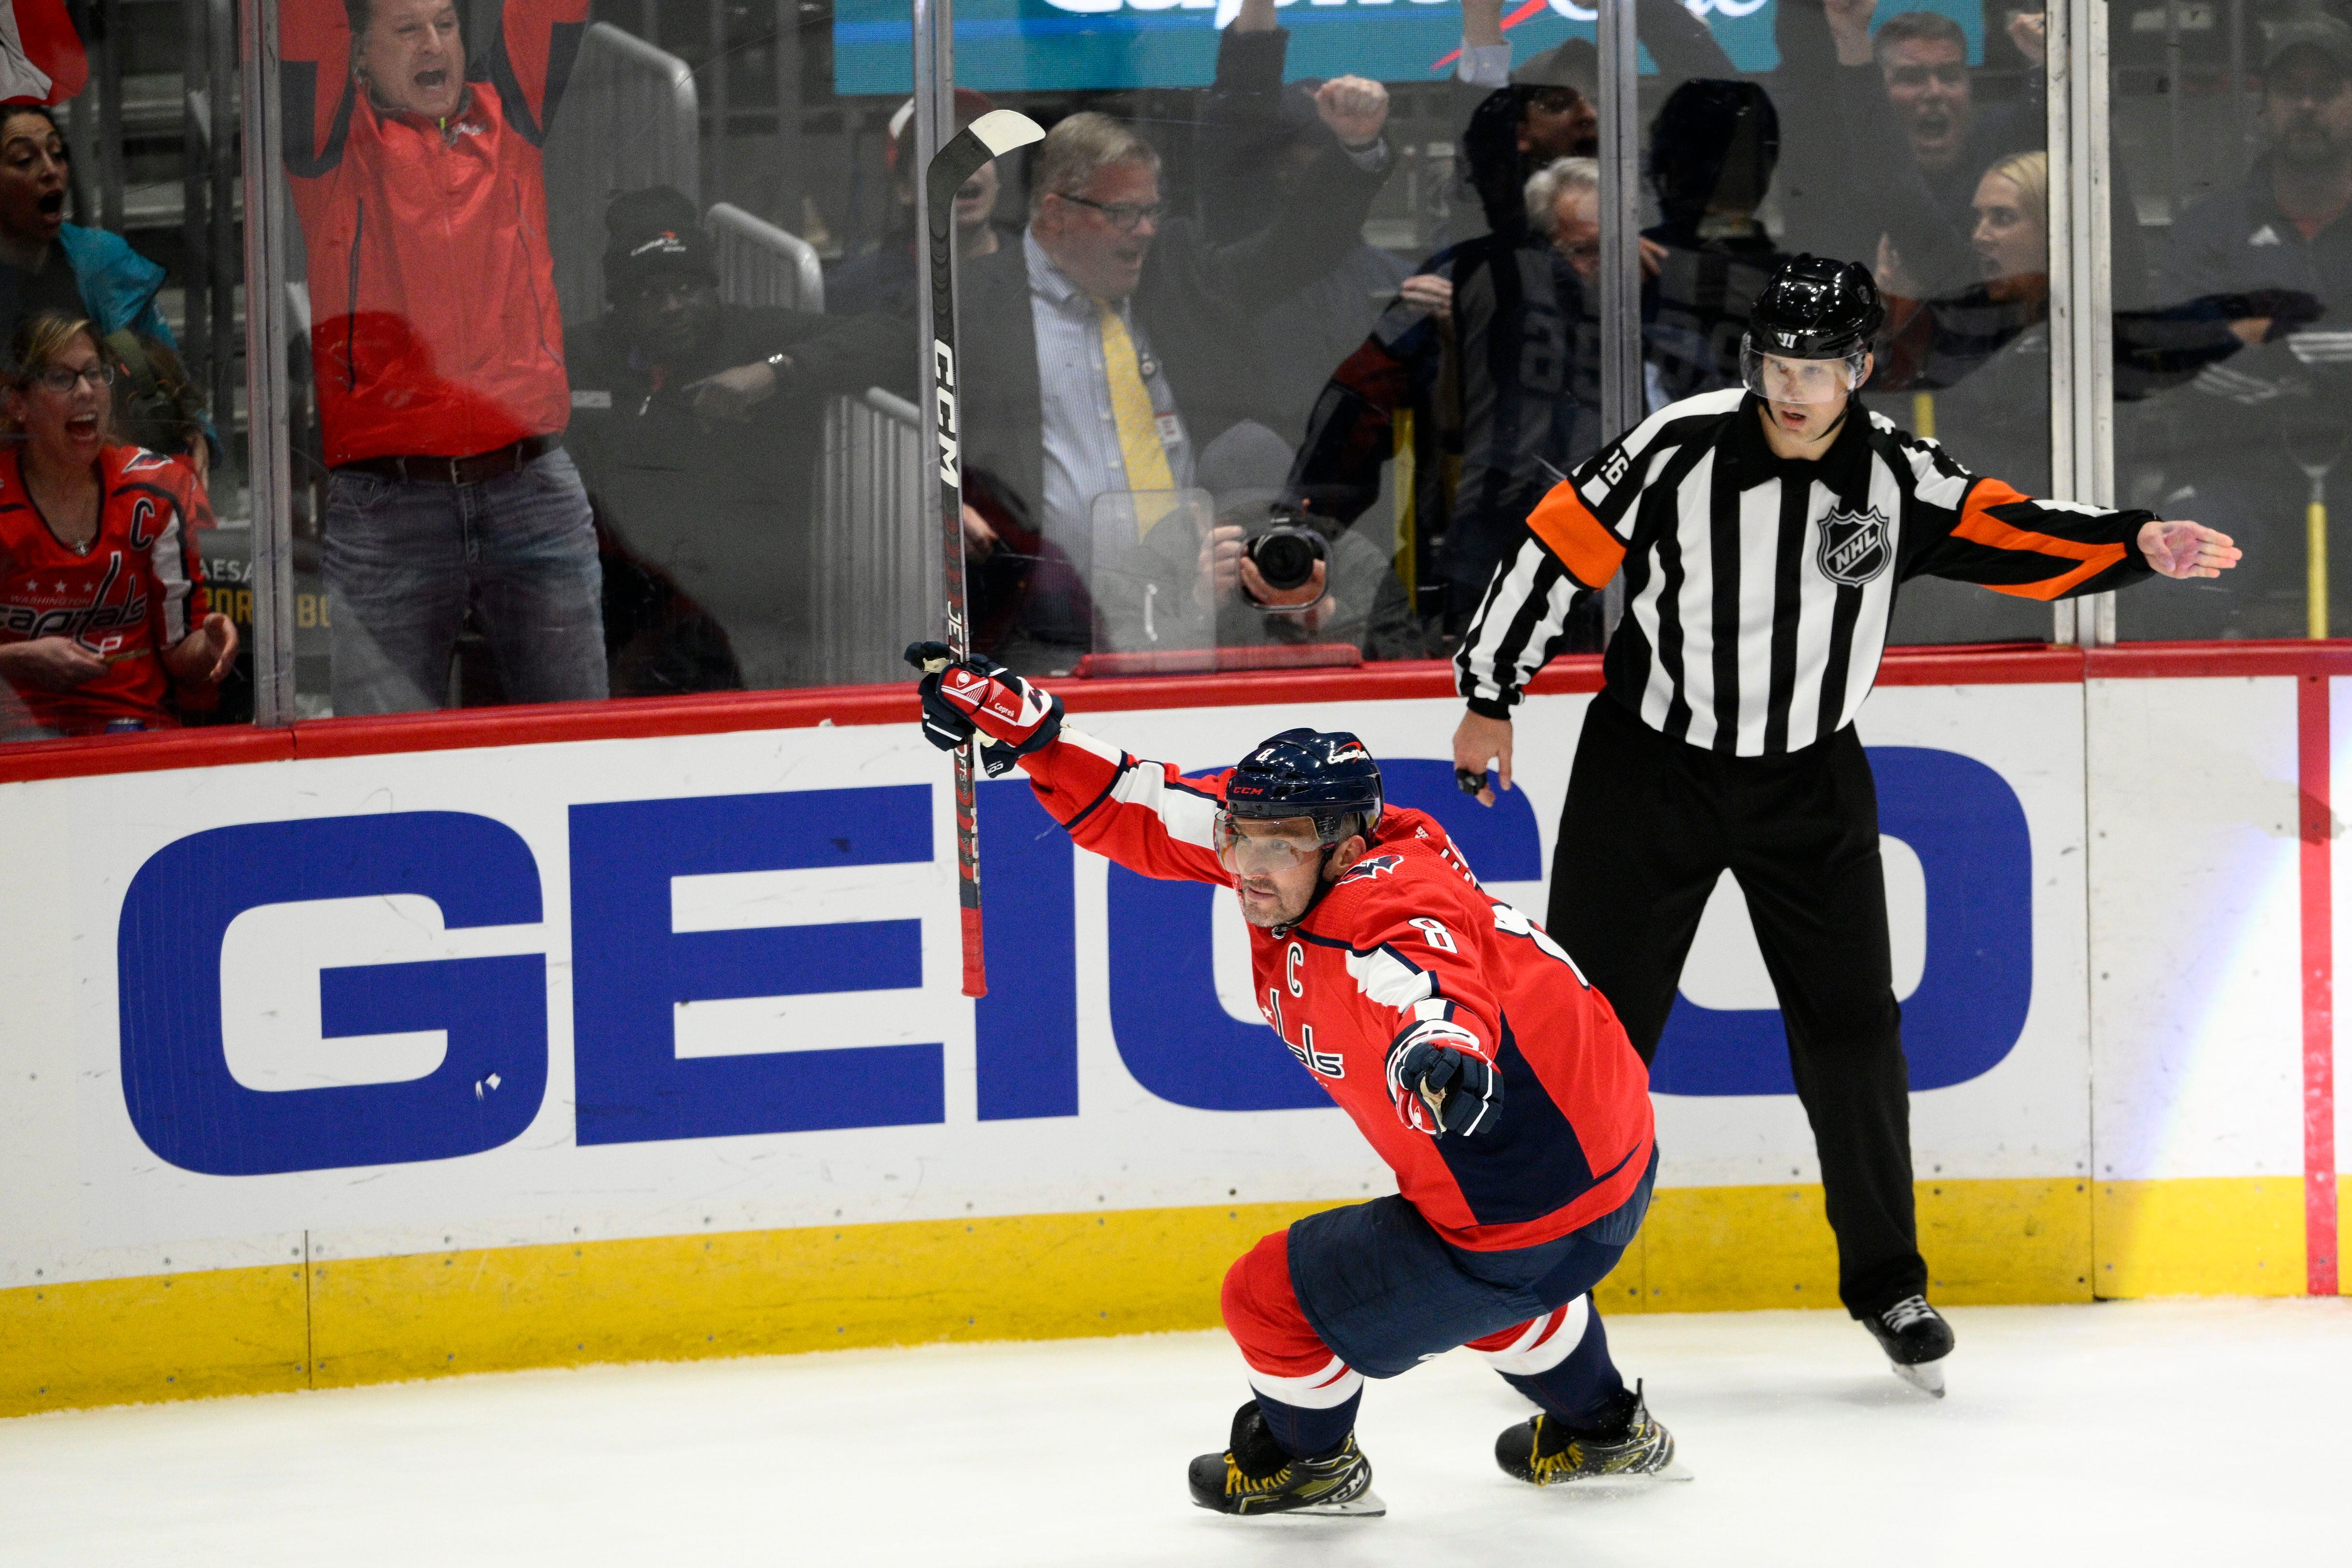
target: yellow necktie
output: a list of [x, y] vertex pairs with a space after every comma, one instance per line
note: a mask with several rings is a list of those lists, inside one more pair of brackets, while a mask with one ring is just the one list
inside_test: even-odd
[[1161, 493], [1151, 501], [1135, 502], [1139, 539], [1171, 510], [1174, 484], [1150, 395], [1143, 378], [1132, 337], [1115, 306], [1097, 300], [1108, 384], [1129, 491]]

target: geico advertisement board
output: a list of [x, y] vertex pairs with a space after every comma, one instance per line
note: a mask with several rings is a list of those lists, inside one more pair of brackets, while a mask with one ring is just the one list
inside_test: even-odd
[[[1151, 882], [1073, 848], [1017, 777], [981, 786], [991, 994], [961, 999], [946, 761], [897, 724], [399, 754], [23, 784], [0, 788], [0, 839], [15, 905], [5, 958], [11, 1073], [0, 1102], [0, 1285], [265, 1261], [306, 1244], [314, 1257], [799, 1225], [1359, 1195], [1390, 1187], [1385, 1173], [1250, 1002], [1245, 934], [1229, 898], [1203, 886]], [[1922, 1175], [2074, 1174], [2087, 1160], [2079, 687], [1885, 690], [1863, 722], [1879, 783]], [[1437, 814], [1496, 890], [1541, 918], [1547, 853], [1586, 698], [1533, 699], [1519, 722], [1520, 788], [1489, 812], [1455, 791], [1446, 753], [1455, 704], [1412, 701], [1081, 714], [1072, 721], [1141, 753], [1206, 770], [1299, 720], [1357, 731], [1382, 761], [1394, 799]], [[1668, 1184], [1811, 1180], [1814, 1163], [1760, 958], [1728, 887], [1711, 904], [1656, 1070]]]

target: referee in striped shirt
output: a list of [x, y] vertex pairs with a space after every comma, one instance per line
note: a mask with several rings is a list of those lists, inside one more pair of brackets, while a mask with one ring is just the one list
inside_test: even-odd
[[1801, 256], [1781, 266], [1758, 298], [1741, 349], [1745, 388], [1706, 394], [1666, 406], [1582, 465], [1534, 509], [1517, 554], [1499, 567], [1454, 661], [1467, 712], [1453, 745], [1463, 786], [1491, 805], [1487, 766], [1510, 786], [1513, 708], [1533, 674], [1561, 647], [1570, 605], [1624, 574], [1626, 612], [1604, 656], [1605, 689], [1587, 710], [1555, 852], [1548, 927], [1615, 1008], [1645, 1060], [1655, 1051], [1705, 904], [1723, 870], [1738, 878], [1782, 1008], [1796, 1088], [1816, 1136], [1844, 1305], [1868, 1326], [1906, 1381], [1940, 1395], [1951, 1330], [1926, 1300], [1927, 1272], [1916, 1247], [1905, 1060], [1892, 976], [1874, 779], [1853, 722], [1874, 681], [1899, 584], [1929, 574], [2042, 601], [2099, 592], [2148, 577], [2213, 577], [2240, 559], [2229, 538], [2192, 522], [2028, 498], [1997, 479], [1971, 476], [1936, 443], [1901, 431], [1856, 400], [1885, 313], [1868, 270], [1859, 265]]

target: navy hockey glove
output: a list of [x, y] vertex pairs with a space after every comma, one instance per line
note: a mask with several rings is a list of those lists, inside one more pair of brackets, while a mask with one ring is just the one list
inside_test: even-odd
[[1391, 1099], [1402, 1122], [1419, 1131], [1472, 1135], [1492, 1123], [1503, 1100], [1503, 1080], [1491, 1065], [1474, 1053], [1479, 1042], [1467, 1031], [1439, 1018], [1412, 1023], [1393, 1040], [1387, 1055], [1386, 1074]]
[[967, 742], [977, 731], [982, 737], [982, 763], [992, 778], [1011, 770], [1017, 759], [1049, 745], [1058, 734], [1063, 716], [1063, 702], [984, 658], [975, 657], [958, 661], [945, 643], [925, 642], [910, 645], [905, 654], [909, 664], [928, 671], [919, 684], [925, 737], [939, 750], [952, 751]]

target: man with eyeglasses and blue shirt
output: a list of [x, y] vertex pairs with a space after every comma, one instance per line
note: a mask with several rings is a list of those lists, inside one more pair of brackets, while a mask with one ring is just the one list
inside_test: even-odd
[[1019, 669], [1067, 669], [1094, 645], [1092, 510], [1099, 495], [1177, 490], [1192, 485], [1201, 452], [1237, 424], [1275, 422], [1249, 318], [1339, 263], [1351, 249], [1391, 161], [1381, 133], [1389, 105], [1378, 83], [1341, 77], [1318, 90], [1318, 110], [1332, 136], [1284, 213], [1270, 226], [1233, 244], [1212, 245], [1192, 218], [1171, 216], [1163, 195], [1158, 152], [1131, 128], [1099, 113], [1079, 112], [1057, 123], [1033, 156], [1029, 223], [1022, 242], [963, 264], [960, 307], [967, 545], [982, 584], [974, 618], [999, 659]]

